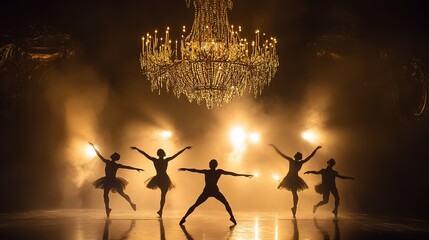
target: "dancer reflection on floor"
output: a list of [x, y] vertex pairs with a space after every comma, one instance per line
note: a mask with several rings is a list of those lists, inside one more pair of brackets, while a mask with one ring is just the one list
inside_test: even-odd
[[136, 150], [142, 154], [147, 158], [152, 161], [155, 167], [156, 171], [156, 176], [152, 177], [145, 181], [147, 187], [154, 190], [158, 188], [161, 190], [160, 208], [157, 213], [161, 218], [162, 216], [167, 192], [173, 188], [174, 188], [174, 185], [170, 179], [167, 173], [168, 162], [174, 159], [187, 149], [191, 149], [193, 147], [189, 146], [184, 148], [172, 156], [170, 157], [164, 158], [166, 155], [163, 149], [158, 149], [157, 154], [159, 158], [152, 157], [142, 150], [132, 145], [131, 149]]
[[196, 173], [200, 173], [205, 175], [205, 186], [203, 191], [194, 204], [188, 210], [184, 216], [181, 220], [179, 224], [181, 225], [185, 223], [187, 218], [195, 209], [197, 207], [206, 201], [209, 197], [213, 197], [223, 203], [230, 216], [230, 219], [235, 226], [237, 224], [233, 214], [230, 206], [228, 202], [224, 196], [219, 190], [217, 183], [219, 179], [222, 175], [238, 176], [242, 176], [251, 178], [254, 175], [246, 174], [240, 174], [223, 170], [221, 169], [216, 169], [218, 165], [218, 161], [214, 159], [209, 162], [210, 169], [200, 169], [184, 168], [180, 168], [179, 171], [187, 171]]
[[129, 202], [134, 211], [136, 211], [136, 204], [133, 203], [128, 195], [124, 193], [124, 189], [125, 189], [128, 182], [124, 179], [120, 177], [116, 177], [117, 170], [120, 168], [140, 171], [144, 171], [143, 169], [137, 168], [132, 167], [115, 163], [120, 159], [120, 155], [115, 152], [110, 156], [111, 160], [104, 158], [94, 146], [92, 143], [89, 143], [94, 149], [98, 157], [106, 164], [105, 169], [105, 176], [100, 178], [93, 182], [93, 185], [97, 188], [104, 189], [104, 199], [106, 214], [109, 218], [111, 210], [109, 206], [109, 197], [108, 195], [111, 190], [113, 193], [117, 192], [124, 198]]
[[270, 144], [275, 150], [278, 154], [284, 158], [289, 161], [289, 171], [283, 179], [278, 186], [278, 189], [285, 189], [291, 191], [293, 196], [293, 206], [291, 210], [293, 214], [293, 217], [295, 217], [297, 209], [298, 200], [298, 196], [297, 192], [303, 190], [308, 189], [308, 186], [302, 178], [298, 176], [298, 173], [302, 167], [302, 165], [308, 161], [316, 154], [317, 150], [321, 148], [321, 146], [316, 147], [316, 149], [306, 158], [302, 161], [302, 155], [299, 151], [294, 155], [294, 159], [284, 154], [274, 145]]
[[339, 203], [340, 203], [340, 199], [336, 185], [335, 178], [337, 177], [341, 179], [349, 179], [354, 180], [354, 177], [350, 177], [344, 176], [339, 175], [337, 171], [333, 170], [333, 167], [336, 163], [334, 159], [329, 159], [327, 162], [328, 167], [319, 171], [308, 171], [304, 174], [322, 174], [322, 182], [315, 186], [316, 192], [323, 195], [323, 200], [316, 204], [313, 208], [313, 213], [316, 213], [317, 208], [328, 203], [330, 194], [331, 192], [335, 199], [335, 206], [332, 212], [337, 218]]

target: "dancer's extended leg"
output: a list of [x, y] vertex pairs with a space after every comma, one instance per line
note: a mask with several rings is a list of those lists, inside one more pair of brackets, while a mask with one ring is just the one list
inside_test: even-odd
[[340, 204], [340, 198], [338, 192], [339, 191], [335, 188], [331, 190], [332, 195], [334, 196], [335, 201], [334, 205], [335, 204], [334, 210], [332, 211], [335, 216], [336, 217], [337, 217], [339, 204]]
[[204, 192], [198, 197], [198, 198], [194, 204], [190, 207], [184, 216], [181, 220], [179, 224], [181, 225], [186, 222], [186, 219], [195, 209], [197, 207], [207, 200], [210, 195]]
[[163, 210], [165, 203], [166, 195], [168, 191], [168, 189], [161, 189], [161, 193], [160, 206], [159, 211], [156, 213], [160, 216], [158, 217], [162, 217]]
[[123, 190], [118, 190], [120, 191], [117, 191], [122, 197], [128, 201], [130, 205], [133, 209], [135, 212], [136, 210], [136, 204], [133, 203], [130, 198], [127, 194], [125, 194]]
[[237, 224], [231, 208], [228, 202], [224, 196], [221, 192], [219, 192], [215, 194], [214, 197], [218, 200], [223, 203], [230, 216], [230, 220], [234, 223], [235, 226]]
[[315, 205], [314, 205], [313, 209], [313, 213], [316, 213], [317, 208], [320, 206], [327, 204], [329, 200], [329, 196], [330, 192], [328, 191], [326, 192], [324, 192], [323, 195], [323, 200], [318, 203]]
[[111, 188], [106, 188], [108, 189], [104, 189], [104, 193], [103, 196], [105, 205], [105, 209], [107, 217], [111, 216], [110, 215], [111, 209], [109, 207], [109, 194], [108, 196], [110, 189]]
[[293, 217], [295, 217], [297, 208], [298, 198], [299, 200], [298, 195], [296, 190], [292, 190], [293, 200], [293, 204], [294, 204], [292, 208], [291, 207], [292, 214], [293, 212]]

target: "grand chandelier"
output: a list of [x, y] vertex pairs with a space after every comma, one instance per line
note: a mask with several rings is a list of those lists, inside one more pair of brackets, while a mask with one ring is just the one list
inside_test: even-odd
[[[194, 21], [190, 33], [185, 37], [187, 27], [183, 26], [181, 40], [172, 42], [170, 38], [170, 28], [166, 29], [165, 36], [159, 36], [156, 29], [153, 36], [149, 33], [142, 37], [142, 50], [140, 56], [141, 69], [143, 73], [151, 83], [151, 91], [158, 90], [159, 95], [164, 86], [169, 93], [170, 89], [178, 97], [185, 95], [190, 102], [205, 103], [208, 108], [221, 107], [223, 103], [227, 103], [236, 96], [242, 97], [245, 92], [253, 92], [255, 97], [260, 95], [264, 87], [268, 85], [274, 76], [279, 64], [275, 38], [267, 38], [256, 29], [254, 38], [251, 42], [241, 36], [241, 27], [236, 28], [228, 22], [227, 9], [232, 10], [233, 0], [192, 0], [195, 11]], [[185, 0], [189, 9], [191, 0]]]

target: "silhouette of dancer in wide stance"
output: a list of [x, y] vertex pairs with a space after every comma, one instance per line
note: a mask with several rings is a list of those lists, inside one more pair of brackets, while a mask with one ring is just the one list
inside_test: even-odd
[[306, 158], [302, 161], [302, 155], [299, 151], [294, 155], [294, 159], [288, 156], [283, 154], [274, 144], [270, 144], [275, 150], [278, 154], [284, 158], [289, 161], [289, 171], [285, 177], [282, 180], [278, 186], [278, 189], [285, 189], [291, 191], [293, 196], [293, 206], [291, 210], [293, 214], [293, 217], [295, 217], [297, 208], [298, 200], [298, 196], [297, 192], [303, 190], [308, 189], [308, 186], [302, 178], [298, 176], [298, 173], [302, 167], [303, 164], [310, 160], [321, 146], [316, 147], [316, 149]]
[[156, 171], [156, 175], [150, 178], [145, 181], [147, 187], [154, 190], [158, 188], [161, 190], [161, 194], [160, 207], [157, 213], [162, 218], [163, 210], [164, 206], [167, 192], [173, 188], [174, 188], [174, 185], [169, 177], [167, 173], [168, 162], [175, 158], [187, 149], [191, 149], [193, 147], [189, 146], [184, 148], [172, 156], [170, 157], [164, 158], [166, 155], [163, 149], [158, 149], [157, 154], [158, 158], [153, 157], [149, 155], [142, 150], [136, 147], [132, 146], [131, 149], [136, 150], [142, 154], [147, 158], [152, 161], [155, 167]]
[[179, 224], [181, 225], [186, 222], [186, 219], [195, 209], [197, 207], [206, 201], [209, 197], [213, 197], [223, 203], [230, 216], [230, 219], [235, 226], [237, 224], [233, 214], [230, 206], [228, 202], [224, 196], [219, 190], [217, 183], [221, 175], [240, 176], [249, 177], [250, 179], [254, 175], [246, 174], [240, 174], [223, 170], [221, 169], [216, 169], [218, 165], [217, 160], [213, 159], [209, 162], [210, 169], [198, 169], [184, 168], [180, 168], [179, 171], [186, 171], [204, 174], [205, 176], [205, 186], [201, 194], [196, 201], [188, 210], [184, 216], [181, 220]]
[[333, 170], [333, 167], [336, 163], [334, 159], [329, 159], [327, 162], [328, 167], [319, 171], [308, 171], [304, 174], [322, 174], [322, 182], [315, 187], [316, 192], [323, 195], [323, 200], [316, 204], [313, 208], [313, 213], [316, 213], [317, 208], [328, 203], [330, 194], [331, 192], [335, 199], [335, 206], [332, 212], [337, 218], [339, 203], [340, 203], [340, 199], [336, 185], [335, 178], [337, 177], [343, 179], [350, 179], [354, 180], [354, 177], [350, 177], [344, 176], [339, 175], [337, 171]]
[[104, 195], [105, 208], [107, 217], [109, 217], [111, 210], [109, 207], [109, 191], [112, 191], [113, 193], [117, 192], [129, 202], [134, 211], [136, 211], [136, 204], [133, 203], [128, 195], [123, 192], [129, 182], [124, 179], [120, 177], [116, 177], [117, 170], [120, 168], [140, 171], [144, 171], [143, 169], [131, 167], [115, 163], [121, 158], [119, 154], [115, 152], [110, 156], [111, 160], [104, 158], [94, 146], [92, 143], [89, 143], [94, 149], [98, 157], [106, 164], [105, 169], [105, 176], [100, 178], [93, 182], [93, 185], [97, 188], [104, 189]]

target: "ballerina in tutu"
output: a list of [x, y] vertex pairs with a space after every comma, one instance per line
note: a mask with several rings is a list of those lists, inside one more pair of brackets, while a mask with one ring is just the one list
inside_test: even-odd
[[316, 213], [317, 208], [328, 203], [330, 194], [331, 192], [335, 199], [335, 206], [332, 212], [337, 218], [339, 203], [340, 203], [340, 199], [336, 185], [335, 179], [337, 177], [341, 179], [349, 179], [354, 180], [354, 177], [345, 176], [339, 175], [337, 171], [333, 170], [333, 166], [337, 163], [332, 158], [327, 161], [327, 167], [318, 171], [308, 171], [303, 174], [320, 174], [322, 177], [322, 182], [315, 186], [316, 192], [323, 195], [322, 201], [318, 202], [313, 208], [313, 213]]
[[163, 149], [158, 149], [157, 154], [159, 158], [156, 158], [149, 155], [142, 150], [136, 147], [132, 146], [131, 149], [136, 150], [142, 154], [147, 158], [153, 162], [156, 170], [156, 175], [150, 178], [145, 181], [147, 187], [154, 190], [158, 188], [161, 190], [161, 194], [160, 207], [159, 211], [156, 213], [161, 217], [162, 217], [165, 200], [167, 192], [173, 188], [174, 186], [167, 173], [168, 162], [175, 158], [187, 149], [191, 149], [193, 147], [189, 146], [184, 148], [172, 156], [170, 157], [164, 158], [166, 155]]
[[140, 171], [144, 171], [143, 169], [131, 167], [115, 163], [121, 158], [119, 154], [115, 152], [110, 156], [111, 160], [104, 158], [94, 146], [92, 143], [89, 143], [94, 149], [98, 157], [106, 164], [105, 169], [105, 176], [100, 178], [93, 182], [93, 185], [97, 188], [104, 189], [104, 195], [105, 208], [107, 217], [109, 217], [111, 210], [109, 207], [109, 197], [108, 195], [111, 190], [113, 193], [117, 192], [129, 202], [134, 211], [136, 211], [136, 204], [133, 203], [128, 195], [123, 192], [129, 182], [124, 179], [120, 177], [116, 177], [117, 170], [120, 168]]
[[298, 196], [297, 192], [303, 190], [308, 189], [308, 186], [302, 178], [298, 176], [298, 173], [302, 167], [303, 164], [310, 160], [321, 146], [316, 147], [316, 149], [306, 158], [302, 161], [302, 155], [299, 151], [294, 155], [294, 159], [290, 157], [285, 155], [274, 145], [270, 144], [275, 150], [281, 156], [289, 161], [289, 171], [283, 179], [278, 186], [278, 189], [285, 189], [291, 191], [293, 196], [293, 201], [294, 205], [291, 209], [294, 218], [296, 214], [298, 200]]

